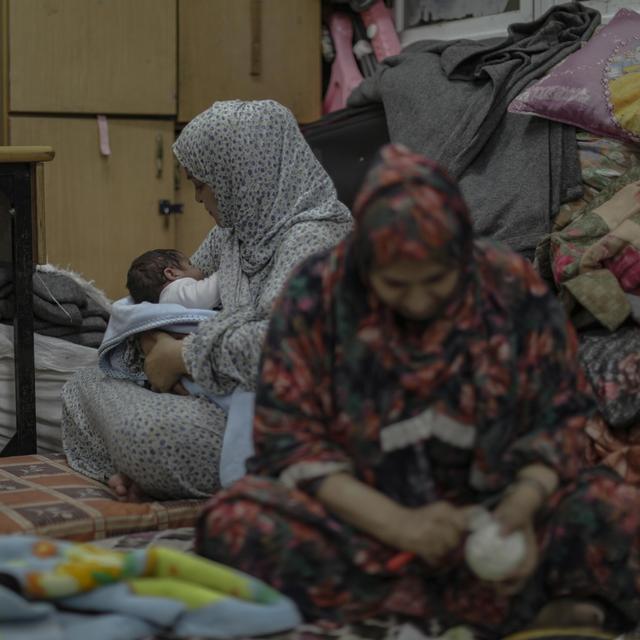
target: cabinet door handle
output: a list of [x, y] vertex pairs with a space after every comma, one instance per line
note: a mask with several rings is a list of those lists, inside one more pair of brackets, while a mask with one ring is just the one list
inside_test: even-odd
[[250, 76], [260, 76], [262, 69], [262, 0], [251, 0], [250, 9], [250, 39]]
[[163, 173], [164, 157], [164, 150], [163, 139], [162, 134], [158, 133], [155, 140], [156, 144], [155, 154], [156, 168], [156, 178], [162, 178]]
[[165, 199], [163, 199], [158, 202], [158, 210], [159, 214], [166, 217], [172, 215], [178, 214], [182, 214], [185, 206], [181, 203], [173, 203]]
[[109, 135], [109, 130], [107, 118], [105, 115], [98, 115], [97, 119], [99, 138], [99, 146], [100, 152], [102, 156], [110, 156], [111, 154]]

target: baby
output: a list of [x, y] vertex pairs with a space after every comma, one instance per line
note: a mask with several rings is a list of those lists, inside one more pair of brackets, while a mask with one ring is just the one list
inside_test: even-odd
[[126, 285], [134, 302], [169, 303], [178, 304], [188, 308], [211, 309], [220, 306], [220, 296], [217, 273], [205, 277], [200, 269], [194, 266], [182, 252], [168, 249], [156, 249], [147, 252], [134, 259], [128, 271]]

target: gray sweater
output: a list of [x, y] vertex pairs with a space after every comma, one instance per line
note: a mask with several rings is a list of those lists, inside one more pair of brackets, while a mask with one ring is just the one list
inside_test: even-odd
[[595, 10], [572, 3], [554, 7], [533, 23], [511, 25], [506, 38], [480, 42], [466, 40], [416, 42], [399, 55], [385, 60], [375, 75], [365, 79], [350, 97], [349, 104], [354, 106], [380, 100], [384, 104], [391, 140], [402, 143], [440, 162], [457, 178], [471, 211], [477, 233], [505, 242], [518, 251], [530, 254], [542, 236], [548, 233], [551, 220], [563, 202], [581, 195], [581, 174], [574, 129], [540, 118], [507, 113], [508, 104], [518, 93], [587, 40], [600, 22], [600, 14]]

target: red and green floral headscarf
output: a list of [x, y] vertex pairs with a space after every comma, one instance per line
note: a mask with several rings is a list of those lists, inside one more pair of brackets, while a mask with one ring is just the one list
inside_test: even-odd
[[361, 273], [365, 277], [373, 265], [384, 267], [398, 259], [423, 260], [431, 258], [448, 262], [454, 268], [472, 269], [473, 229], [467, 206], [455, 181], [437, 164], [401, 145], [393, 144], [382, 148], [378, 162], [369, 172], [354, 205], [356, 228], [353, 238], [353, 247]]

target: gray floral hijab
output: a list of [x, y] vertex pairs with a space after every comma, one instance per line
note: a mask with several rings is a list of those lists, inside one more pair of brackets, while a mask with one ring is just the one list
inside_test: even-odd
[[242, 271], [248, 276], [258, 273], [269, 262], [279, 245], [283, 232], [299, 222], [322, 221], [351, 224], [351, 213], [337, 198], [333, 184], [304, 139], [292, 114], [287, 108], [274, 101], [234, 101], [217, 102], [193, 119], [184, 129], [172, 147], [177, 159], [195, 178], [211, 187], [215, 195], [222, 227], [232, 229], [238, 240]]

